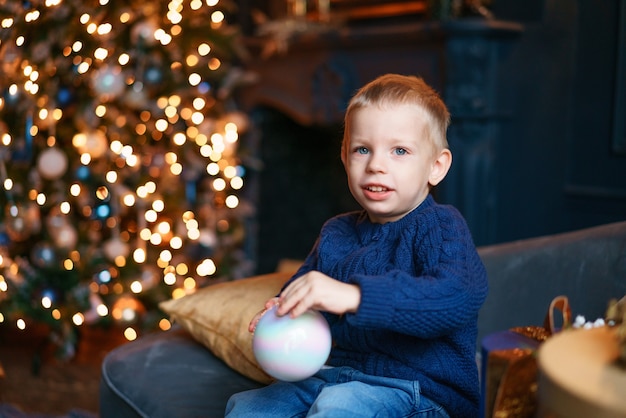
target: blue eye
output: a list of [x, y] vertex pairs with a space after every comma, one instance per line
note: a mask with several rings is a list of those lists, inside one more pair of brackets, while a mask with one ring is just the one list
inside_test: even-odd
[[368, 154], [369, 152], [369, 150], [365, 147], [364, 147], [360, 146], [362, 147], [357, 147], [355, 150], [356, 153], [363, 154]]
[[403, 148], [396, 148], [395, 151], [396, 155], [403, 155], [407, 154], [407, 150]]

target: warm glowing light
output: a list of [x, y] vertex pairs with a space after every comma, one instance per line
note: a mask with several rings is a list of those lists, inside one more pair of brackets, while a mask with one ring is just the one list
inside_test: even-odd
[[239, 200], [237, 196], [233, 195], [229, 195], [226, 199], [225, 202], [226, 206], [231, 209], [232, 209], [236, 208], [239, 204]]
[[16, 321], [16, 323], [17, 327], [21, 330], [24, 330], [26, 327], [26, 322], [22, 319], [21, 318]]
[[133, 253], [133, 258], [135, 261], [136, 262], [140, 264], [145, 262], [146, 260], [146, 254], [145, 250], [141, 248], [137, 248]]
[[107, 306], [103, 304], [99, 304], [96, 308], [96, 311], [98, 315], [102, 317], [107, 316], [109, 311]]
[[219, 174], [220, 169], [218, 164], [216, 163], [209, 163], [207, 166], [207, 170], [208, 174], [213, 175], [213, 176]]
[[215, 273], [216, 271], [216, 266], [212, 259], [205, 259], [197, 266], [196, 271], [199, 276], [209, 276]]
[[191, 86], [197, 86], [202, 80], [201, 76], [200, 75], [196, 73], [189, 74], [188, 81]]
[[173, 174], [178, 176], [178, 175], [182, 174], [183, 168], [182, 164], [178, 163], [176, 163], [170, 166], [170, 172]]
[[137, 332], [131, 327], [129, 327], [125, 329], [124, 334], [125, 338], [129, 341], [134, 341], [138, 336]]
[[171, 229], [171, 227], [169, 223], [164, 221], [162, 222], [160, 222], [157, 226], [157, 230], [159, 234], [164, 235], [170, 233]]
[[243, 187], [244, 183], [243, 179], [241, 177], [237, 176], [231, 179], [230, 184], [231, 188], [235, 190], [239, 190]]
[[216, 11], [212, 13], [211, 18], [212, 23], [219, 23], [223, 22], [225, 17], [222, 11]]
[[193, 278], [189, 277], [185, 279], [183, 283], [183, 287], [188, 290], [192, 290], [196, 288], [196, 282]]
[[189, 269], [189, 267], [184, 263], [179, 263], [176, 267], [176, 273], [180, 275], [185, 275], [188, 273]]
[[163, 278], [164, 283], [170, 286], [174, 285], [176, 282], [176, 275], [173, 273], [166, 273]]
[[81, 191], [81, 186], [77, 183], [75, 183], [71, 185], [69, 190], [71, 195], [75, 197], [80, 195]]
[[84, 315], [81, 313], [77, 313], [73, 315], [72, 320], [75, 325], [79, 326], [83, 324], [84, 322]]
[[170, 262], [172, 259], [172, 253], [168, 250], [164, 250], [162, 251], [161, 252], [159, 258], [164, 261], [166, 262]]
[[143, 288], [142, 284], [138, 281], [133, 281], [130, 286], [130, 289], [133, 293], [138, 294], [142, 292]]
[[154, 222], [156, 221], [158, 216], [156, 211], [151, 209], [145, 212], [144, 218], [149, 222]]
[[165, 206], [164, 201], [160, 199], [156, 199], [152, 204], [152, 209], [156, 211], [157, 212], [161, 212], [164, 210]]
[[65, 214], [66, 215], [70, 213], [71, 207], [70, 203], [66, 201], [62, 202], [61, 203], [59, 206], [61, 213]]
[[185, 144], [186, 140], [186, 136], [184, 133], [180, 133], [180, 132], [174, 135], [172, 139], [175, 144], [179, 146], [181, 146]]
[[160, 245], [163, 241], [163, 237], [159, 234], [157, 233], [153, 233], [150, 238], [150, 242], [151, 244], [156, 246]]
[[171, 248], [176, 250], [182, 248], [183, 244], [183, 241], [181, 237], [175, 236], [170, 239], [170, 243], [169, 243]]
[[198, 52], [201, 56], [205, 56], [209, 54], [211, 50], [211, 48], [208, 44], [204, 43], [203, 43], [198, 46]]
[[170, 321], [165, 318], [164, 318], [159, 321], [159, 325], [158, 325], [161, 330], [166, 331], [170, 329], [171, 327], [172, 326]]
[[134, 194], [130, 193], [127, 193], [127, 194], [123, 196], [122, 201], [125, 206], [130, 207], [134, 206], [135, 202], [135, 198]]
[[214, 190], [218, 191], [222, 191], [225, 189], [226, 185], [226, 183], [224, 179], [220, 178], [216, 178], [213, 182], [212, 186]]

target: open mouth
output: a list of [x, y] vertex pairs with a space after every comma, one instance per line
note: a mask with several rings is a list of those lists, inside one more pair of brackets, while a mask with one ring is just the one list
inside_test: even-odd
[[389, 189], [383, 186], [366, 186], [365, 189], [371, 192], [385, 192], [389, 191]]

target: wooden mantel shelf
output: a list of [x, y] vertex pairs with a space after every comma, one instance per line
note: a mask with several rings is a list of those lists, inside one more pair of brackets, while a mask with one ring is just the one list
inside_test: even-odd
[[256, 44], [263, 43], [274, 52], [266, 57], [261, 51], [252, 64], [251, 69], [258, 73], [260, 82], [246, 93], [242, 100], [243, 105], [249, 109], [259, 105], [272, 107], [286, 114], [302, 125], [327, 125], [341, 122], [344, 110], [348, 100], [358, 87], [379, 75], [388, 72], [420, 75], [441, 92], [445, 93], [448, 65], [454, 61], [448, 49], [449, 42], [458, 39], [479, 39], [489, 42], [504, 42], [519, 35], [524, 28], [519, 24], [505, 21], [477, 19], [460, 19], [440, 22], [424, 21], [379, 24], [371, 23], [348, 26], [326, 26], [314, 25], [307, 29], [297, 28], [281, 30], [278, 36], [255, 39]]

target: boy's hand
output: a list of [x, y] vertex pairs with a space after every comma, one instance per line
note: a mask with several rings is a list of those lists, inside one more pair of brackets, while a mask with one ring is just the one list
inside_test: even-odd
[[254, 332], [259, 321], [262, 316], [270, 309], [274, 306], [278, 304], [279, 299], [278, 297], [274, 297], [266, 301], [264, 309], [260, 311], [254, 316], [249, 324], [248, 330], [251, 334], [252, 333]]
[[343, 283], [317, 271], [311, 271], [306, 274], [293, 281], [287, 288], [285, 288], [279, 297], [279, 306], [277, 310], [277, 315], [283, 315], [288, 314], [292, 317], [296, 317], [310, 309], [319, 310], [337, 314], [342, 314], [348, 312], [356, 312], [360, 303], [361, 294], [360, 289], [357, 285]]

